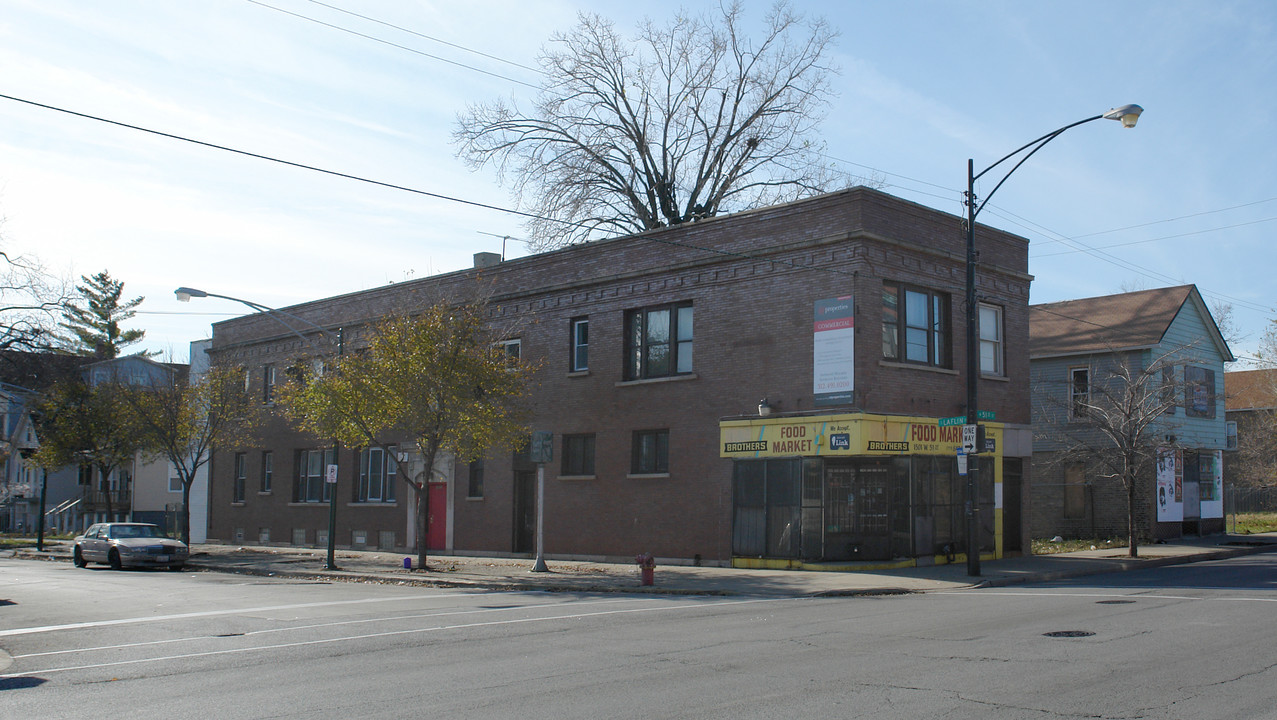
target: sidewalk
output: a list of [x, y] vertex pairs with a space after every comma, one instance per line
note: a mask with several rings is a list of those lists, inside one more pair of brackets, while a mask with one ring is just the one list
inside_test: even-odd
[[[636, 565], [546, 559], [550, 572], [532, 573], [533, 560], [440, 555], [430, 555], [428, 572], [404, 569], [404, 554], [364, 551], [336, 551], [337, 570], [324, 570], [326, 555], [324, 549], [195, 544], [187, 569], [325, 581], [367, 582], [497, 590], [575, 592], [642, 592], [671, 594], [753, 596], [810, 596], [896, 594], [1000, 586], [1210, 560], [1277, 549], [1277, 533], [1254, 535], [1216, 535], [1140, 546], [1138, 559], [1128, 558], [1124, 548], [981, 561], [981, 577], [968, 577], [964, 563], [893, 570], [849, 571], [769, 570], [657, 565], [654, 586], [640, 587]], [[70, 560], [71, 542], [50, 541], [44, 553], [27, 548], [1, 554], [23, 559]]]

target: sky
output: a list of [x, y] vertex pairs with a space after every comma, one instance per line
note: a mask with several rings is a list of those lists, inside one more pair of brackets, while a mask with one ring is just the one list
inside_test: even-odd
[[[678, 11], [714, 12], [714, 0], [632, 3], [574, 0], [432, 2], [403, 0], [111, 0], [0, 0], [0, 180], [0, 250], [37, 257], [52, 273], [71, 279], [105, 270], [125, 283], [125, 295], [146, 297], [132, 326], [146, 330], [146, 348], [185, 362], [190, 341], [211, 337], [211, 323], [249, 311], [235, 302], [213, 298], [177, 303], [173, 290], [183, 285], [277, 307], [467, 268], [477, 251], [527, 255], [518, 216], [458, 201], [515, 209], [516, 204], [493, 172], [468, 170], [450, 140], [457, 115], [469, 104], [508, 97], [526, 105], [535, 97], [537, 54], [554, 32], [571, 30], [579, 12], [598, 12], [628, 35], [645, 16], [661, 24]], [[1277, 4], [1269, 0], [1129, 1], [793, 0], [796, 11], [825, 18], [840, 34], [832, 58], [835, 95], [819, 131], [830, 161], [898, 196], [960, 216], [968, 158], [978, 170], [1051, 130], [1132, 102], [1146, 108], [1135, 129], [1099, 120], [1063, 133], [1015, 172], [980, 215], [980, 222], [1030, 238], [1031, 302], [1040, 303], [1194, 282], [1211, 305], [1230, 305], [1239, 336], [1231, 345], [1236, 356], [1249, 358], [1277, 311], [1277, 157]], [[394, 189], [163, 137], [30, 104], [47, 106], [405, 188]], [[745, 1], [746, 20], [759, 24], [768, 3]]]

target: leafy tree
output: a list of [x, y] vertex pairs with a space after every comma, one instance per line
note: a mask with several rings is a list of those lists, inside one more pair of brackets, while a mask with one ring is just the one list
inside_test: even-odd
[[488, 448], [515, 445], [526, 440], [527, 431], [519, 401], [524, 396], [530, 368], [493, 343], [486, 329], [483, 303], [453, 306], [441, 302], [416, 315], [394, 315], [369, 327], [366, 350], [342, 357], [333, 371], [288, 384], [279, 395], [285, 410], [301, 428], [319, 437], [334, 438], [351, 447], [380, 447], [389, 453], [406, 439], [415, 444], [422, 458], [420, 473], [399, 472], [417, 499], [416, 548], [419, 568], [426, 569], [426, 536], [428, 512], [428, 482], [438, 459], [449, 453], [460, 463], [478, 459]]
[[145, 450], [172, 463], [182, 483], [182, 509], [179, 531], [183, 542], [190, 542], [190, 491], [199, 468], [209, 462], [218, 448], [245, 444], [252, 441], [259, 420], [258, 405], [245, 388], [242, 369], [215, 365], [203, 376], [187, 381], [181, 378], [132, 389], [125, 397], [129, 415], [140, 429]]
[[110, 488], [111, 473], [132, 463], [143, 446], [143, 436], [140, 428], [131, 418], [125, 398], [130, 389], [117, 382], [103, 382], [92, 387], [78, 380], [57, 382], [36, 406], [42, 444], [34, 459], [43, 467], [50, 468], [73, 464], [92, 466], [98, 473], [98, 487], [105, 497], [107, 516], [113, 516], [116, 510]]
[[805, 21], [782, 0], [772, 7], [758, 40], [745, 35], [740, 3], [724, 6], [717, 17], [678, 15], [663, 28], [644, 20], [633, 40], [622, 37], [607, 19], [583, 12], [575, 29], [555, 34], [539, 59], [545, 75], [530, 112], [503, 100], [471, 105], [460, 115], [453, 135], [460, 154], [475, 170], [492, 163], [535, 218], [527, 224], [533, 248], [548, 249], [606, 234], [632, 233], [816, 194], [850, 181], [823, 163], [823, 145], [813, 140], [831, 94], [829, 52], [836, 33], [823, 19]]
[[[144, 337], [146, 331], [139, 329], [122, 330], [121, 324], [136, 315], [136, 307], [145, 299], [141, 296], [122, 302], [124, 282], [113, 279], [106, 270], [91, 276], [81, 276], [82, 284], [75, 286], [81, 299], [66, 303], [63, 309], [63, 321], [59, 325], [70, 333], [64, 339], [65, 348], [73, 354], [94, 357], [100, 360], [118, 357], [122, 349], [140, 342]], [[139, 353], [145, 357], [155, 353]]]

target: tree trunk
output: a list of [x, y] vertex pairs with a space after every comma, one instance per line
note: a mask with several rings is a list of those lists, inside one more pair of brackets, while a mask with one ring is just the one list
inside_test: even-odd
[[1135, 477], [1127, 477], [1128, 524], [1128, 553], [1129, 557], [1134, 558], [1138, 557], [1138, 539], [1136, 515], [1136, 499], [1137, 495], [1136, 490], [1137, 483]]
[[179, 536], [181, 540], [189, 546], [190, 544], [190, 518], [189, 499], [193, 477], [181, 477], [183, 489], [182, 496], [182, 504], [179, 516]]
[[428, 474], [419, 487], [414, 486], [417, 492], [417, 518], [418, 522], [417, 545], [417, 566], [420, 570], [427, 571], [427, 540], [426, 536], [428, 528], [429, 491]]

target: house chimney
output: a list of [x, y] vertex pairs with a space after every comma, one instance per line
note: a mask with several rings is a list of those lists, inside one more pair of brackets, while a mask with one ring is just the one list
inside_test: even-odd
[[475, 269], [480, 269], [493, 267], [501, 263], [502, 259], [500, 254], [491, 252], [479, 252], [473, 254], [473, 263]]

